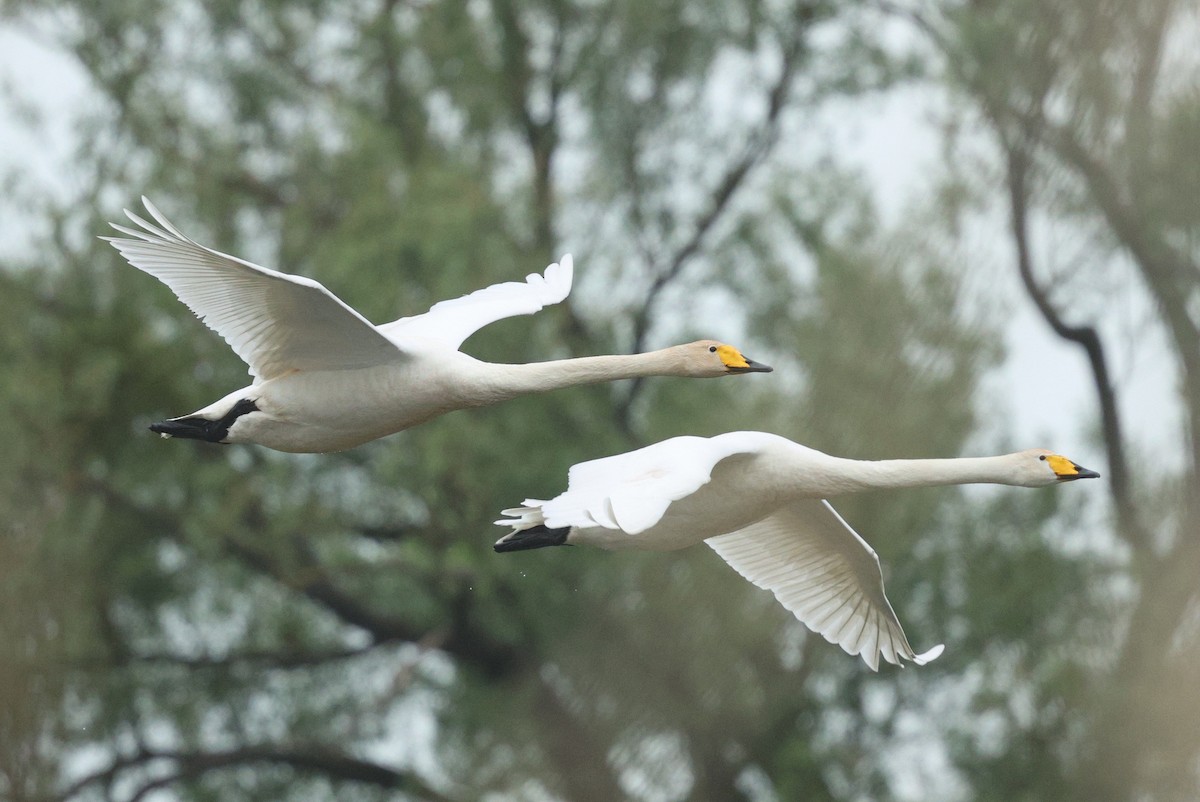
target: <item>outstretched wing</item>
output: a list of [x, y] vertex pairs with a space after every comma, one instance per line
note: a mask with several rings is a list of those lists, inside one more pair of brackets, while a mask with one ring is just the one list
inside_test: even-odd
[[164, 282], [205, 324], [218, 333], [247, 364], [257, 383], [297, 370], [334, 370], [362, 368], [402, 361], [406, 355], [367, 320], [314, 280], [271, 270], [200, 245], [179, 232], [147, 198], [141, 198], [157, 226], [129, 211], [125, 213], [140, 229], [113, 224], [114, 229], [131, 238], [105, 237], [131, 264]]
[[562, 302], [570, 292], [573, 274], [573, 262], [570, 254], [565, 254], [560, 262], [549, 265], [542, 274], [529, 274], [524, 282], [506, 282], [490, 286], [462, 297], [437, 303], [426, 313], [397, 320], [379, 327], [381, 332], [402, 346], [409, 339], [433, 340], [455, 350], [472, 334], [490, 323], [509, 317], [532, 314], [546, 306]]
[[567, 491], [540, 506], [540, 513], [546, 526], [553, 528], [568, 526], [610, 528], [635, 536], [655, 525], [672, 503], [694, 493], [710, 481], [712, 471], [719, 462], [736, 453], [751, 450], [732, 441], [685, 436], [673, 438], [630, 452], [577, 464], [570, 469]]
[[885, 594], [878, 555], [837, 513], [827, 501], [808, 499], [793, 502], [761, 521], [731, 533], [705, 541], [741, 575], [759, 587], [772, 591], [778, 600], [803, 623], [852, 655], [860, 655], [872, 670], [877, 670], [880, 653], [886, 661], [900, 666], [902, 657], [921, 665], [934, 659], [944, 650], [941, 644], [920, 655], [913, 651]]

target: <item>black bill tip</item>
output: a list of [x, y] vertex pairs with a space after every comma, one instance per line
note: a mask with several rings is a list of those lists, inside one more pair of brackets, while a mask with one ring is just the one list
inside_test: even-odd
[[1061, 481], [1071, 481], [1079, 479], [1100, 478], [1101, 475], [1098, 472], [1075, 465], [1076, 470], [1075, 474], [1062, 475], [1057, 478]]
[[746, 366], [738, 367], [729, 367], [727, 372], [736, 374], [749, 373], [768, 373], [773, 372], [773, 368], [767, 365], [746, 358]]

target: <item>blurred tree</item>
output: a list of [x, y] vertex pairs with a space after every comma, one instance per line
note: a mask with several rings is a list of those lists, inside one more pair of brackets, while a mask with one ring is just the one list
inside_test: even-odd
[[[928, 721], [956, 688], [984, 711], [1003, 709], [1009, 687], [1043, 694], [1045, 674], [1065, 684], [1082, 661], [1058, 655], [1048, 670], [1038, 651], [1076, 621], [1096, 619], [1098, 600], [1078, 589], [1105, 567], [1054, 548], [1045, 533], [1060, 496], [994, 494], [976, 515], [948, 490], [845, 503], [844, 512], [880, 549], [901, 615], [918, 644], [945, 630], [964, 648], [923, 671], [874, 675], [804, 629], [705, 550], [669, 555], [611, 555], [563, 548], [502, 559], [491, 553], [486, 523], [513, 500], [560, 490], [569, 464], [675, 434], [765, 427], [849, 456], [955, 455], [973, 433], [975, 384], [996, 357], [993, 321], [966, 319], [953, 252], [924, 240], [916, 213], [905, 232], [884, 231], [856, 179], [791, 147], [822, 102], [887, 86], [912, 70], [881, 45], [875, 17], [854, 2], [402, 2], [40, 2], [0, 5], [0, 9], [57, 40], [85, 66], [99, 97], [77, 165], [82, 193], [68, 209], [45, 208], [50, 232], [37, 257], [0, 270], [0, 433], [4, 438], [1, 638], [14, 645], [0, 666], [0, 793], [14, 799], [197, 799], [838, 799], [944, 795], [999, 785], [1013, 764], [1054, 778], [1045, 750], [955, 779], [923, 775], [914, 794], [911, 768], [896, 768], [914, 744], [955, 755], [986, 729], [960, 710], [944, 746]], [[496, 327], [466, 347], [484, 358], [515, 361], [640, 348], [689, 335], [755, 338], [782, 369], [768, 381], [659, 381], [574, 390], [453, 417], [348, 453], [311, 458], [154, 440], [144, 425], [244, 380], [242, 364], [164, 289], [92, 238], [143, 190], [200, 241], [320, 280], [371, 319], [384, 320], [542, 266], [570, 243], [581, 268], [571, 303]], [[1062, 716], [1026, 730], [1051, 737], [1068, 727]], [[1030, 608], [1063, 612], [1032, 622]]]
[[[1050, 758], [1061, 780], [1053, 798], [1102, 799], [1195, 799], [1200, 793], [1200, 692], [1200, 639], [1196, 625], [1200, 604], [1200, 333], [1195, 304], [1200, 285], [1200, 67], [1195, 58], [1199, 15], [1195, 4], [1164, 0], [1007, 2], [942, 4], [936, 9], [900, 12], [913, 19], [945, 55], [950, 82], [969, 97], [998, 145], [1000, 167], [987, 178], [1004, 188], [1016, 264], [1027, 293], [1054, 332], [1084, 351], [1094, 377], [1117, 542], [1103, 551], [1121, 582], [1107, 584], [1109, 616], [1089, 623], [1090, 653], [1072, 673], [1045, 684], [1035, 712], [1065, 721]], [[1132, 292], [1147, 298], [1152, 317], [1134, 337], [1156, 328], [1163, 332], [1178, 379], [1180, 418], [1177, 455], [1140, 449], [1127, 438], [1109, 353], [1118, 332], [1111, 323]], [[1046, 248], [1046, 232], [1056, 225], [1076, 233], [1075, 256]], [[994, 766], [1029, 750], [1015, 730]]]

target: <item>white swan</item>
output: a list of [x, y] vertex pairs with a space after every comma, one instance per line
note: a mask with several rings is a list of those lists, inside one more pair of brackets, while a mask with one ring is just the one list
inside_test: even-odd
[[772, 370], [743, 356], [737, 348], [714, 341], [701, 341], [637, 355], [588, 357], [529, 364], [492, 364], [459, 353], [461, 342], [483, 326], [506, 317], [530, 314], [566, 298], [573, 280], [571, 255], [520, 282], [506, 282], [435, 305], [427, 312], [376, 327], [314, 280], [267, 269], [203, 246], [184, 236], [143, 196], [143, 202], [157, 226], [125, 210], [140, 230], [113, 224], [126, 238], [105, 237], [132, 265], [160, 279], [249, 365], [253, 383], [190, 415], [153, 424], [150, 429], [163, 435], [227, 443], [254, 443], [286, 452], [328, 452], [346, 449], [416, 425], [453, 410], [495, 404], [523, 394], [625, 378], [660, 375], [710, 377]]
[[590, 544], [609, 549], [674, 550], [705, 541], [743, 577], [774, 594], [801, 622], [877, 670], [879, 656], [898, 666], [902, 658], [922, 665], [942, 654], [941, 644], [919, 655], [911, 648], [884, 591], [881, 569], [876, 553], [824, 499], [870, 489], [984, 483], [1037, 487], [1099, 475], [1044, 449], [983, 458], [862, 461], [833, 457], [770, 433], [736, 432], [711, 437], [677, 437], [631, 452], [577, 464], [569, 470], [567, 491], [549, 501], [530, 499], [502, 514], [509, 517], [496, 523], [514, 528], [494, 545], [499, 552], [565, 544]]

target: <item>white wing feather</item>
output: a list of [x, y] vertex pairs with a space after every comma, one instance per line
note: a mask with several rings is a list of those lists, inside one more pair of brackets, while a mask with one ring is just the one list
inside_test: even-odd
[[200, 245], [179, 232], [147, 198], [141, 198], [157, 226], [126, 210], [126, 214], [141, 230], [113, 224], [115, 229], [131, 238], [105, 238], [134, 266], [163, 281], [205, 324], [218, 333], [247, 364], [256, 381], [266, 381], [293, 370], [338, 370], [370, 367], [402, 361], [406, 355], [358, 313], [314, 280], [271, 270]]
[[874, 550], [841, 518], [826, 500], [797, 500], [763, 520], [732, 533], [708, 539], [707, 543], [741, 575], [761, 588], [771, 590], [784, 607], [795, 614], [800, 621], [852, 655], [860, 655], [872, 670], [877, 670], [880, 654], [887, 662], [900, 665], [903, 658], [922, 665], [942, 654], [941, 644], [920, 655], [912, 649], [885, 594], [879, 560]]
[[524, 282], [506, 282], [490, 286], [459, 298], [438, 302], [424, 314], [403, 318], [380, 326], [379, 330], [402, 346], [409, 339], [433, 340], [455, 350], [473, 333], [492, 322], [513, 316], [533, 314], [546, 306], [562, 302], [570, 292], [573, 275], [573, 261], [570, 254], [565, 254], [560, 262], [549, 265], [542, 274], [529, 274]]
[[748, 449], [730, 442], [698, 437], [684, 436], [669, 439], [634, 451], [577, 464], [569, 470], [567, 491], [540, 506], [545, 525], [552, 528], [568, 526], [590, 527], [597, 526], [636, 535], [647, 530], [659, 521], [671, 503], [694, 493], [710, 481], [713, 469], [722, 459]]

